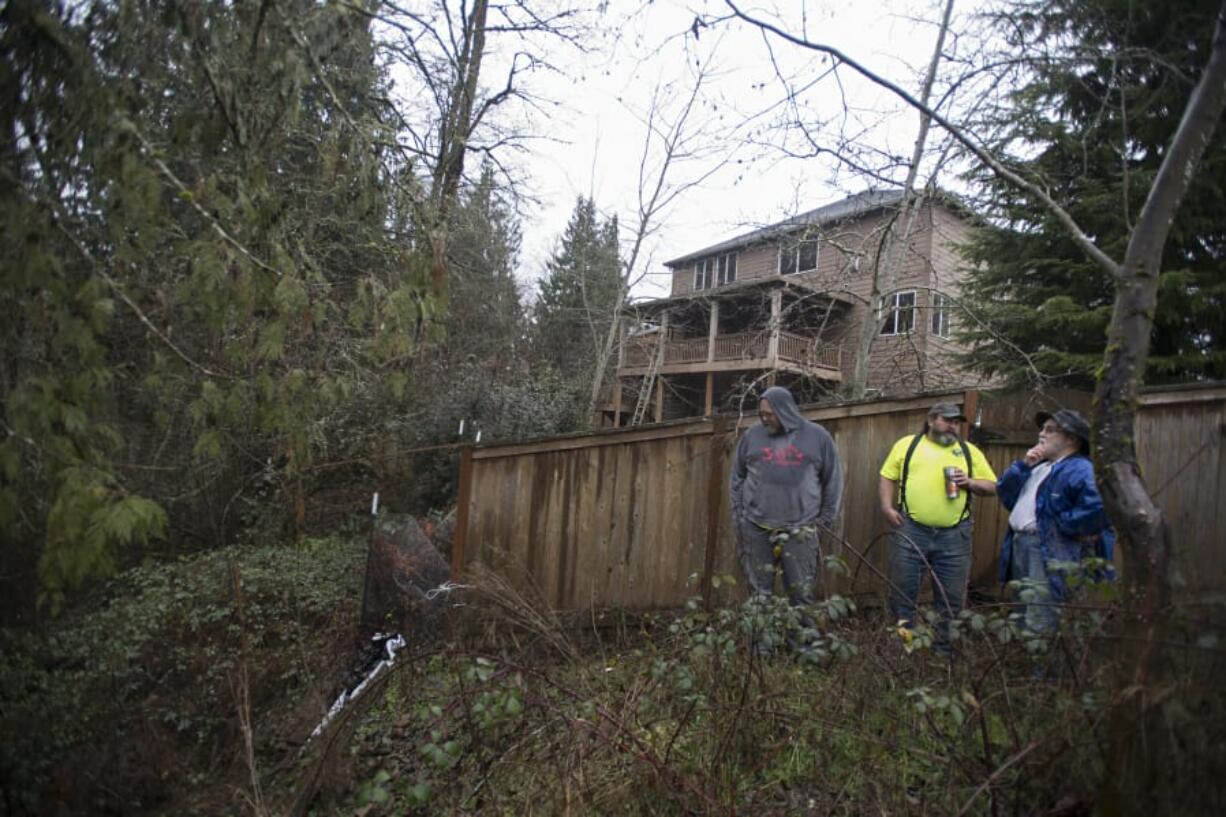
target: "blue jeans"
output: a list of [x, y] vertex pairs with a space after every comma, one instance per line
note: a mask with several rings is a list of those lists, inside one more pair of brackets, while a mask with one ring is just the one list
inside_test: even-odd
[[1011, 561], [1009, 567], [1009, 580], [1023, 582], [1021, 592], [1030, 598], [1020, 606], [1025, 629], [1033, 633], [1041, 633], [1056, 629], [1059, 619], [1059, 614], [1052, 597], [1048, 574], [1042, 552], [1040, 537], [1037, 532], [1015, 532], [1013, 536]]
[[742, 519], [739, 523], [739, 537], [737, 555], [751, 593], [765, 595], [773, 594], [777, 569], [783, 581], [783, 588], [793, 606], [811, 606], [816, 602], [814, 589], [818, 568], [819, 547], [816, 532], [806, 535], [791, 535], [781, 548], [781, 557], [775, 560], [770, 532]]
[[911, 627], [916, 619], [916, 603], [924, 574], [932, 575], [933, 603], [940, 617], [937, 629], [936, 648], [939, 652], [949, 652], [949, 621], [960, 613], [963, 608], [971, 560], [971, 521], [967, 519], [950, 528], [935, 528], [923, 525], [904, 515], [904, 523], [891, 538], [889, 557], [889, 574], [891, 583], [888, 602], [893, 621], [905, 621]]
[[[780, 555], [776, 559], [774, 552], [776, 541], [770, 532], [746, 520], [740, 520], [737, 555], [751, 594], [750, 601], [773, 596], [777, 573], [782, 580], [783, 588], [792, 607], [799, 608], [797, 619], [789, 624], [785, 636], [788, 646], [802, 652], [809, 646], [805, 630], [813, 627], [813, 621], [804, 610], [815, 603], [815, 584], [818, 573], [819, 546], [816, 531], [787, 530], [788, 538], [780, 543]], [[769, 653], [777, 642], [775, 635], [757, 632], [751, 634], [752, 648], [762, 654]]]

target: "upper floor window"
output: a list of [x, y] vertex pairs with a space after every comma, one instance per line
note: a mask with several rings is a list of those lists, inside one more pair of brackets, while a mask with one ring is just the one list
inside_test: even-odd
[[694, 280], [694, 290], [700, 290], [710, 288], [714, 286], [732, 283], [736, 280], [736, 253], [728, 253], [699, 260], [695, 265]]
[[950, 322], [951, 302], [947, 295], [934, 293], [932, 297], [932, 309], [931, 330], [932, 334], [941, 337], [950, 337]]
[[915, 291], [900, 291], [886, 298], [883, 305], [883, 321], [880, 335], [893, 335], [909, 333], [914, 327], [914, 319], [916, 295]]
[[702, 259], [695, 263], [693, 290], [701, 290], [709, 288], [713, 285], [711, 259]]
[[810, 239], [806, 238], [780, 248], [779, 264], [780, 274], [786, 275], [817, 270], [818, 260], [818, 240], [814, 238]]

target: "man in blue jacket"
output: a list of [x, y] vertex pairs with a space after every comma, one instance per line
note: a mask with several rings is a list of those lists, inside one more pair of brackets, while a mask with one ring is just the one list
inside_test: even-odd
[[777, 567], [782, 575], [783, 587], [792, 605], [802, 607], [814, 604], [814, 585], [818, 568], [818, 532], [833, 528], [842, 492], [842, 470], [832, 436], [821, 426], [802, 416], [789, 390], [777, 386], [766, 389], [759, 404], [760, 423], [749, 428], [738, 442], [730, 477], [732, 515], [738, 535], [738, 558], [753, 596], [770, 596], [773, 592]]
[[1112, 558], [1114, 540], [1089, 459], [1089, 424], [1079, 412], [1064, 410], [1036, 414], [1040, 441], [1019, 460], [1013, 462], [997, 483], [997, 495], [1009, 514], [1009, 529], [1002, 546], [999, 565], [1001, 582], [1024, 581], [1035, 596], [1023, 609], [1025, 628], [1038, 634], [1055, 628], [1059, 620], [1058, 605], [1069, 598], [1070, 566], [1088, 557]]

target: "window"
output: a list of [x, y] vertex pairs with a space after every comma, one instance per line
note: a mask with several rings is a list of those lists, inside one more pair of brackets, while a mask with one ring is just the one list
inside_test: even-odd
[[892, 335], [909, 333], [914, 327], [915, 300], [916, 294], [913, 290], [896, 293], [886, 298], [884, 304], [884, 319], [880, 334], [885, 335]]
[[694, 290], [700, 290], [710, 288], [714, 286], [732, 283], [736, 280], [736, 256], [733, 252], [725, 255], [714, 256], [699, 260], [695, 265], [694, 284]]
[[818, 256], [818, 239], [813, 239], [802, 239], [788, 246], [780, 247], [779, 273], [785, 275], [817, 270]]
[[950, 300], [945, 294], [933, 293], [931, 330], [932, 334], [941, 337], [949, 337], [950, 325]]
[[700, 259], [695, 265], [694, 282], [694, 290], [701, 290], [709, 288], [713, 285], [713, 279], [712, 275], [713, 269], [712, 259]]

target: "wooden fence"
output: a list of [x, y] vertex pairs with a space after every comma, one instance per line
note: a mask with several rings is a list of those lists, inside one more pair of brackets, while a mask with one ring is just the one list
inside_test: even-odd
[[[638, 610], [674, 607], [699, 594], [709, 602], [726, 602], [742, 594], [728, 509], [728, 473], [737, 435], [757, 417], [720, 416], [712, 419], [666, 423], [518, 443], [469, 447], [462, 452], [457, 527], [452, 557], [454, 574], [479, 561], [558, 610], [617, 607]], [[877, 476], [882, 459], [896, 439], [921, 429], [928, 408], [939, 399], [961, 401], [969, 418], [979, 417], [983, 451], [998, 474], [1035, 442], [1034, 412], [1059, 406], [1088, 410], [1090, 395], [1077, 392], [992, 397], [971, 391], [928, 395], [912, 399], [820, 406], [803, 412], [832, 432], [846, 473], [839, 534], [846, 543], [824, 542], [825, 551], [843, 554], [854, 574], [851, 578], [831, 577], [825, 590], [858, 595], [883, 593], [887, 526], [878, 511]], [[1136, 432], [1139, 460], [1149, 486], [1164, 509], [1192, 592], [1216, 595], [1226, 583], [1226, 464], [1221, 451], [1226, 427], [1226, 386], [1211, 385], [1148, 393], [1142, 397]], [[994, 498], [974, 499], [975, 532], [971, 584], [991, 591], [996, 585], [996, 553], [1008, 519]], [[737, 575], [737, 587], [713, 589], [712, 576]]]

